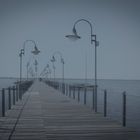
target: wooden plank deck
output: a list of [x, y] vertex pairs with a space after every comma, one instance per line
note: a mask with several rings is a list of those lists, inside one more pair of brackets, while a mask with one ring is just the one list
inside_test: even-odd
[[5, 118], [0, 118], [0, 140], [58, 140], [140, 140], [140, 133], [132, 129], [122, 127], [120, 124], [107, 118], [104, 118], [102, 114], [96, 113], [89, 108], [65, 96], [58, 91], [55, 90], [41, 82], [36, 81], [32, 86], [29, 91], [25, 94], [23, 100], [15, 105], [12, 110], [8, 111]]

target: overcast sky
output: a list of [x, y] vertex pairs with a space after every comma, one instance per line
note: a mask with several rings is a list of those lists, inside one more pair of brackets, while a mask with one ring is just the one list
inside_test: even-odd
[[[65, 60], [65, 77], [70, 78], [85, 78], [85, 57], [87, 54], [87, 74], [88, 78], [94, 78], [94, 44], [90, 45], [90, 28], [88, 24], [84, 22], [79, 23], [76, 27], [77, 31], [82, 38], [73, 43], [64, 36], [72, 33], [72, 28], [75, 21], [82, 18], [89, 20], [92, 23], [94, 34], [96, 34], [100, 44], [97, 49], [98, 53], [98, 78], [103, 79], [140, 79], [140, 7], [140, 0], [43, 0], [0, 0], [0, 77], [6, 76], [19, 77], [19, 52], [22, 47], [25, 40], [31, 39], [36, 41], [37, 46], [41, 51], [40, 55], [36, 58], [39, 64], [39, 74], [45, 66], [49, 63], [52, 69], [50, 59], [54, 52], [59, 51], [62, 53]], [[26, 64], [30, 59], [33, 66], [33, 57], [30, 52], [33, 48], [33, 43], [27, 43], [25, 55], [23, 58], [23, 76], [26, 76]], [[57, 60], [56, 65], [56, 76], [61, 77], [62, 66], [61, 65], [59, 56], [55, 56]]]

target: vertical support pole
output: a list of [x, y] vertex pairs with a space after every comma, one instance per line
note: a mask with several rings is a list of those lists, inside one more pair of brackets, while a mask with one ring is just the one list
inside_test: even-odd
[[71, 86], [69, 86], [69, 97], [71, 97]]
[[94, 90], [94, 107], [96, 113], [97, 111], [97, 85], [95, 85]]
[[75, 99], [75, 86], [73, 86], [73, 99]]
[[122, 96], [123, 94], [123, 108], [122, 111], [123, 109], [122, 116], [122, 124], [125, 128], [126, 124], [126, 92], [123, 92]]
[[[97, 45], [96, 35], [94, 35], [94, 37], [95, 41], [94, 39], [95, 45], [95, 112], [97, 112], [97, 49], [98, 43]], [[92, 40], [91, 38], [91, 42], [92, 44]]]
[[95, 91], [93, 86], [93, 90], [92, 103], [92, 107], [94, 111], [95, 108]]
[[80, 87], [78, 87], [78, 102], [80, 102]]
[[11, 87], [9, 87], [8, 90], [8, 99], [9, 101], [8, 105], [8, 109], [11, 109]]
[[15, 86], [13, 86], [13, 105], [15, 105], [15, 99], [16, 101], [15, 97], [16, 99], [15, 92]]
[[65, 96], [65, 83], [63, 83], [63, 93]]
[[107, 92], [108, 91], [104, 90], [104, 117], [108, 116], [107, 115]]
[[21, 95], [22, 89], [21, 88], [21, 84], [20, 82], [18, 86], [19, 90], [18, 89], [19, 93], [19, 98], [21, 101], [22, 97]]
[[85, 86], [84, 91], [84, 103], [86, 106], [86, 96], [87, 88]]
[[66, 97], [68, 94], [68, 84], [66, 84]]
[[19, 94], [18, 89], [18, 85], [16, 85], [16, 101], [18, 101], [19, 97], [18, 92]]
[[2, 92], [2, 117], [5, 117], [5, 89], [3, 87]]

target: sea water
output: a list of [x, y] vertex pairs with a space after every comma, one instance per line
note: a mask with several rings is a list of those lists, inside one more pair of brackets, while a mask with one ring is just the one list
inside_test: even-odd
[[[108, 91], [107, 92], [107, 117], [113, 120], [115, 120], [122, 124], [123, 100], [123, 92], [127, 93], [126, 94], [126, 125], [129, 127], [134, 127], [138, 129], [140, 129], [140, 109], [139, 111], [140, 105], [140, 80], [117, 80], [107, 79], [109, 80], [102, 79], [101, 81], [101, 79], [97, 81], [98, 88], [97, 95], [97, 111], [103, 114], [104, 110], [104, 90]], [[66, 79], [65, 82], [71, 84], [85, 84], [94, 85], [94, 80], [90, 80], [74, 79], [76, 80], [70, 79]], [[91, 108], [93, 107], [93, 92], [92, 90], [88, 90], [86, 96], [86, 105]], [[80, 91], [80, 103], [83, 104], [84, 104], [84, 91]], [[78, 100], [78, 91], [75, 92], [76, 100]]]
[[[126, 122], [127, 126], [132, 127], [134, 127], [140, 129], [140, 109], [139, 111], [140, 103], [140, 80], [112, 80], [110, 79], [106, 80], [102, 79], [104, 80], [99, 80], [97, 81], [98, 85], [98, 89], [97, 102], [98, 103], [97, 108], [98, 112], [103, 113], [104, 105], [104, 91], [106, 88], [107, 92], [107, 117], [117, 121], [120, 123], [122, 123], [122, 103], [123, 97], [122, 99], [122, 94], [125, 90], [126, 94]], [[11, 86], [15, 85], [13, 84], [19, 79], [13, 78], [0, 78], [0, 89], [5, 88]], [[72, 84], [83, 84], [87, 83], [91, 85], [94, 85], [94, 80], [72, 79], [65, 79], [65, 83]], [[93, 96], [93, 92], [91, 91], [87, 91], [87, 103], [86, 105], [91, 108], [92, 108]], [[84, 91], [81, 91], [80, 98], [80, 103], [83, 104], [84, 104]], [[8, 93], [6, 96], [6, 102], [8, 102]], [[55, 79], [58, 81], [63, 81], [60, 79]], [[0, 105], [1, 103], [1, 93], [0, 95]], [[0, 116], [1, 114], [1, 104], [0, 106]], [[76, 95], [76, 100], [78, 97], [76, 93]], [[7, 103], [6, 105], [6, 109], [8, 107]]]

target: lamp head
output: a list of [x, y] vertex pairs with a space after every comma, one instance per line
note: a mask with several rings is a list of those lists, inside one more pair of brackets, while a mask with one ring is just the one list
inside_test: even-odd
[[40, 49], [39, 51], [36, 45], [35, 44], [34, 50], [31, 52], [35, 55], [38, 55], [40, 53]]
[[69, 38], [70, 40], [75, 41], [79, 39], [80, 39], [82, 38], [78, 35], [76, 30], [74, 26], [72, 32], [73, 30], [73, 34], [71, 35], [66, 35], [65, 37]]

